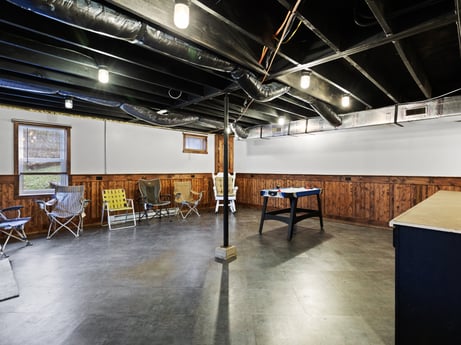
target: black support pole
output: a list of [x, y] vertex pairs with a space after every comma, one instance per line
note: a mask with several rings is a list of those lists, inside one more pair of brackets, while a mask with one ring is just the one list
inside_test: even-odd
[[225, 94], [224, 103], [224, 148], [223, 157], [224, 163], [223, 180], [224, 190], [223, 211], [224, 209], [223, 218], [223, 247], [229, 247], [228, 219], [228, 210], [229, 208], [228, 191], [228, 135], [229, 137], [228, 130], [229, 104], [229, 99], [228, 94]]

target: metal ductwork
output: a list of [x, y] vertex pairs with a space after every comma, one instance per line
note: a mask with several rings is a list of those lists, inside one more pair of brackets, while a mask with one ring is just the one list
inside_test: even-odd
[[117, 39], [131, 42], [159, 52], [202, 67], [218, 71], [231, 72], [236, 66], [170, 35], [160, 31], [144, 23], [117, 12], [101, 4], [93, 1], [59, 0], [7, 0], [10, 2], [23, 8], [64, 23], [73, 26]]
[[197, 66], [221, 72], [231, 72], [235, 67], [235, 65], [216, 56], [206, 52], [191, 45], [173, 36], [146, 25], [144, 33], [139, 42], [135, 43], [142, 45], [146, 48], [153, 50], [160, 53], [168, 55]]
[[340, 126], [342, 124], [342, 120], [334, 110], [330, 106], [325, 103], [320, 101], [316, 98], [309, 95], [301, 92], [295, 89], [291, 89], [289, 93], [291, 96], [296, 98], [304, 102], [309, 103], [314, 111], [323, 119], [328, 122], [331, 126], [336, 127]]
[[74, 26], [98, 33], [107, 35], [114, 38], [130, 41], [135, 41], [142, 29], [142, 22], [132, 19], [109, 8], [99, 3], [92, 1], [62, 0], [7, 0], [7, 1], [25, 9], [61, 22], [65, 24]]
[[[88, 0], [6, 0], [11, 3], [27, 10], [76, 27], [114, 38], [130, 42], [203, 68], [221, 72], [230, 73], [232, 77], [245, 92], [248, 96], [259, 102], [266, 102], [274, 99], [288, 92], [290, 87], [277, 82], [273, 82], [265, 84], [258, 80], [254, 74], [216, 56], [191, 45], [186, 42], [152, 27], [147, 24], [111, 9], [104, 5], [94, 1]], [[334, 126], [338, 126], [342, 123], [335, 113], [325, 104], [311, 97], [311, 103], [317, 112]], [[179, 114], [175, 117], [178, 121], [178, 126], [191, 119], [187, 116], [183, 120]], [[73, 96], [84, 100], [93, 101], [83, 96]], [[172, 119], [167, 124], [173, 126]], [[28, 90], [27, 84], [22, 90]], [[139, 113], [138, 109], [135, 113]]]
[[40, 94], [55, 94], [59, 91], [58, 90], [46, 87], [39, 86], [35, 85], [30, 85], [32, 84], [6, 79], [0, 79], [0, 87], [15, 90], [23, 91]]
[[73, 92], [65, 91], [58, 91], [58, 94], [65, 97], [70, 97], [84, 101], [104, 106], [111, 107], [118, 107], [122, 104], [121, 103], [117, 101], [113, 101], [105, 99], [95, 97]]
[[332, 126], [337, 127], [341, 125], [342, 121], [340, 117], [327, 105], [325, 103], [321, 102], [316, 99], [312, 97], [311, 96], [312, 100], [310, 102], [311, 106], [319, 115], [320, 116], [329, 122]]
[[284, 94], [290, 90], [290, 87], [280, 83], [276, 82], [272, 82], [268, 84], [264, 84], [256, 78], [256, 76], [250, 72], [239, 68], [237, 68], [231, 72], [231, 76], [248, 95], [255, 100], [261, 102], [266, 102], [274, 99]]
[[194, 123], [200, 120], [199, 116], [178, 114], [170, 113], [162, 115], [150, 109], [144, 107], [133, 105], [127, 104], [123, 104], [119, 107], [128, 114], [140, 120], [144, 121], [148, 123], [165, 127], [172, 127]]
[[242, 127], [235, 123], [231, 123], [230, 126], [231, 129], [236, 136], [241, 139], [245, 139], [247, 138], [249, 134], [249, 130], [247, 129], [242, 128]]

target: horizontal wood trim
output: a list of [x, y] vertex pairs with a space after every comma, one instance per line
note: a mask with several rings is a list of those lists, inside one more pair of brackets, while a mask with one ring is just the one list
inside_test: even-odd
[[[387, 227], [390, 220], [440, 190], [461, 191], [461, 178], [453, 177], [424, 177], [336, 175], [269, 174], [249, 174], [237, 173], [236, 185], [238, 186], [237, 205], [243, 205], [259, 208], [263, 205], [260, 189], [279, 187], [320, 187], [323, 191], [321, 196], [324, 214], [326, 218], [362, 224]], [[100, 221], [101, 211], [102, 190], [110, 188], [124, 188], [129, 198], [137, 200], [139, 196], [137, 182], [141, 178], [160, 178], [162, 182], [162, 194], [173, 194], [174, 181], [191, 180], [194, 190], [205, 192], [200, 207], [201, 209], [211, 208], [215, 206], [211, 173], [182, 174], [178, 173], [164, 174], [121, 174], [99, 175], [71, 175], [72, 185], [85, 185], [85, 197], [91, 200], [86, 213], [85, 226], [97, 225]], [[31, 216], [32, 220], [26, 226], [26, 232], [31, 235], [47, 233], [48, 219], [35, 203], [36, 197], [15, 197], [14, 191], [15, 175], [0, 175], [0, 208], [19, 204], [24, 206], [23, 216]], [[268, 202], [268, 208], [288, 208], [288, 200], [273, 198]], [[303, 208], [316, 208], [315, 198], [301, 198], [298, 205]]]

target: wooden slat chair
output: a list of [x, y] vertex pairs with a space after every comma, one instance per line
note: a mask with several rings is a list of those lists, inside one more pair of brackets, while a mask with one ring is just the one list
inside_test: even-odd
[[[213, 189], [216, 202], [215, 213], [218, 213], [219, 207], [224, 205], [224, 175], [222, 171], [216, 174], [212, 174], [213, 182], [214, 184]], [[238, 187], [235, 185], [235, 181], [236, 173], [228, 175], [228, 200], [229, 204], [228, 205], [232, 213], [236, 212], [235, 200], [236, 201]]]
[[[103, 226], [104, 214], [107, 213], [107, 223], [110, 231], [111, 230], [128, 228], [136, 226], [136, 219], [133, 199], [128, 199], [124, 189], [104, 189], [103, 192], [103, 202], [101, 219], [101, 223]], [[124, 216], [124, 223], [126, 223], [132, 219], [132, 224], [125, 226], [120, 226], [113, 228], [111, 224], [119, 223], [121, 222], [114, 222], [111, 217], [117, 216]]]

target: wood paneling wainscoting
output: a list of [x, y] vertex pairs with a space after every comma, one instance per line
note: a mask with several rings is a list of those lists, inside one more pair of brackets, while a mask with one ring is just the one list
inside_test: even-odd
[[[362, 224], [387, 227], [390, 220], [425, 199], [439, 190], [446, 190], [461, 191], [461, 178], [455, 177], [426, 177], [360, 176], [355, 175], [343, 176], [284, 174], [237, 174], [238, 195], [237, 203], [253, 206], [262, 205], [262, 199], [258, 191], [265, 188], [286, 187], [318, 187], [323, 189], [322, 197], [323, 215], [327, 218]], [[288, 207], [288, 201], [284, 199], [271, 198], [267, 207], [276, 208]], [[312, 198], [301, 198], [298, 205], [303, 208], [316, 208], [316, 200]]]
[[[262, 204], [261, 189], [280, 187], [319, 187], [323, 189], [322, 198], [324, 217], [356, 223], [387, 227], [389, 220], [425, 199], [439, 190], [448, 190], [461, 191], [461, 178], [453, 177], [404, 177], [382, 176], [340, 176], [289, 174], [248, 174], [238, 173], [236, 182], [238, 186], [237, 209], [241, 205], [260, 208]], [[102, 189], [124, 188], [130, 198], [138, 199], [137, 181], [141, 178], [160, 178], [162, 182], [162, 194], [173, 194], [174, 181], [191, 180], [194, 190], [205, 192], [200, 208], [202, 209], [214, 207], [211, 173], [179, 174], [163, 174], [145, 174], [95, 175], [72, 175], [71, 185], [85, 185], [85, 197], [91, 200], [86, 212], [85, 226], [97, 225], [100, 221], [101, 211]], [[14, 190], [15, 177], [11, 175], [0, 175], [0, 208], [19, 204], [24, 206], [23, 215], [33, 217], [26, 227], [27, 234], [45, 234], [49, 222], [34, 201], [40, 197], [15, 197]], [[270, 198], [268, 208], [281, 208], [288, 207], [286, 199]], [[299, 206], [305, 208], [316, 208], [315, 198], [301, 198]]]
[[[173, 201], [174, 181], [181, 181], [190, 180], [192, 183], [192, 188], [197, 191], [204, 191], [203, 197], [200, 208], [205, 208], [214, 206], [214, 198], [212, 188], [212, 182], [211, 173], [196, 173], [192, 174], [134, 174], [100, 175], [72, 175], [70, 185], [85, 185], [85, 198], [90, 199], [90, 203], [86, 209], [86, 216], [84, 220], [84, 227], [100, 224], [102, 205], [102, 189], [124, 188], [128, 198], [134, 198], [136, 209], [139, 210], [139, 195], [137, 181], [142, 178], [150, 179], [155, 178], [160, 178], [162, 185], [162, 194], [170, 194]], [[2, 208], [13, 205], [24, 205], [23, 215], [32, 217], [31, 221], [26, 224], [26, 233], [31, 235], [38, 234], [46, 234], [48, 225], [48, 219], [35, 203], [35, 200], [40, 199], [48, 200], [50, 196], [15, 197], [14, 188], [15, 176], [10, 176], [0, 175], [0, 207]]]

